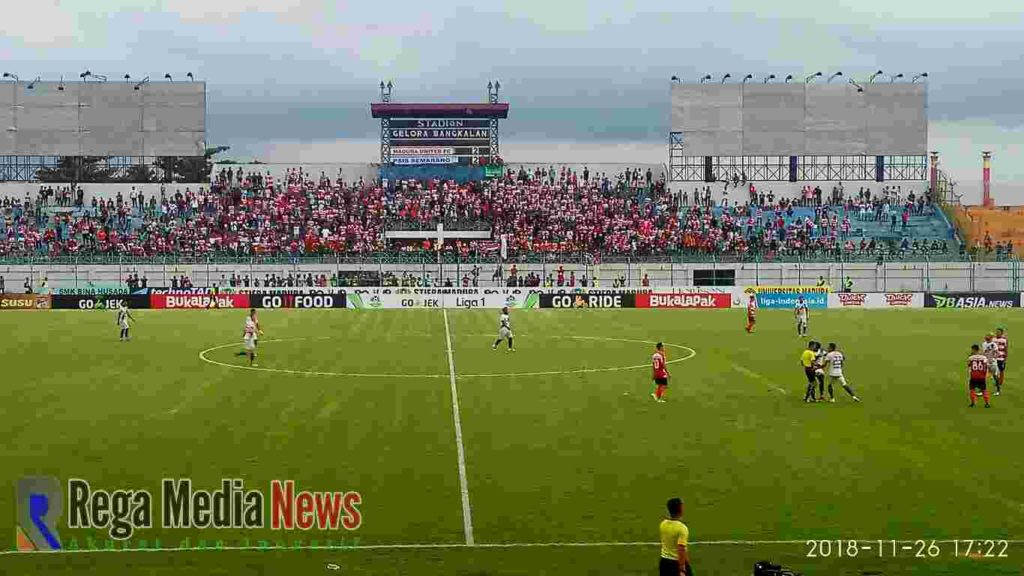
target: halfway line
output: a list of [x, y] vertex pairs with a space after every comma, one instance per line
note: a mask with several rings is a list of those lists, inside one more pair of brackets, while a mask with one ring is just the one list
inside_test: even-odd
[[460, 413], [456, 381], [456, 374], [451, 341], [451, 334], [447, 310], [443, 309], [448, 364], [451, 390], [453, 417], [457, 446], [459, 476], [466, 545], [473, 546], [474, 542], [472, 520], [472, 516], [467, 479], [464, 447], [463, 443]]

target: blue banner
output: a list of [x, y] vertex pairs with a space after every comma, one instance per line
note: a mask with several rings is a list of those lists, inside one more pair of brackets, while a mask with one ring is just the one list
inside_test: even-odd
[[824, 292], [788, 292], [761, 291], [757, 293], [757, 302], [759, 308], [768, 309], [791, 309], [795, 308], [799, 297], [803, 296], [806, 304], [809, 309], [822, 309], [827, 308], [828, 300], [828, 294]]

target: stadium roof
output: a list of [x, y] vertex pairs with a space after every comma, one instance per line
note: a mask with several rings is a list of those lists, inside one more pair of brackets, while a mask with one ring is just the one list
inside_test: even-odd
[[371, 108], [372, 118], [464, 118], [469, 117], [492, 118], [506, 119], [508, 115], [509, 103], [490, 104], [486, 103], [372, 103]]

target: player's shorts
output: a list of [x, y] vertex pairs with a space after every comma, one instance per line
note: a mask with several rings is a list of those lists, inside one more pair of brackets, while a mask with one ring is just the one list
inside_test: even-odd
[[977, 379], [971, 378], [969, 384], [969, 390], [975, 390], [984, 392], [987, 388], [987, 383], [986, 378]]
[[848, 385], [843, 374], [834, 375], [830, 373], [828, 377], [829, 379], [829, 383], [838, 383], [843, 386]]
[[666, 378], [654, 378], [654, 381], [656, 385], [661, 386], [668, 386], [668, 379]]
[[798, 319], [796, 322], [798, 327], [801, 327], [806, 328], [808, 323], [808, 320], [804, 319]]
[[659, 576], [679, 576], [680, 572], [680, 567], [679, 562], [680, 561], [666, 558], [660, 558], [659, 567]]
[[119, 327], [122, 329], [126, 330], [130, 328], [128, 321], [123, 321], [119, 323]]
[[499, 328], [498, 339], [507, 339], [512, 337], [512, 331], [508, 328]]
[[804, 367], [805, 373], [808, 383], [815, 383], [815, 371], [814, 367]]
[[1005, 372], [1005, 368], [1006, 360], [1004, 359], [1000, 359], [1002, 360], [997, 360], [997, 366], [1000, 373], [1001, 373]]
[[993, 377], [997, 377], [1001, 371], [997, 360], [993, 360], [989, 362], [989, 370]]
[[256, 339], [253, 337], [245, 337], [243, 341], [244, 347], [246, 351], [254, 351], [256, 348]]

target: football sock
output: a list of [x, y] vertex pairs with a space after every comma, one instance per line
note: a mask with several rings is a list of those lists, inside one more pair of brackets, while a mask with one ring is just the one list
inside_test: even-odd
[[818, 382], [819, 396], [823, 398], [825, 394], [824, 385], [824, 377], [822, 376], [818, 376], [817, 378]]
[[495, 348], [502, 342], [502, 339], [497, 339], [493, 345]]
[[805, 394], [805, 400], [814, 398], [814, 384], [813, 382], [809, 384], [808, 385]]
[[843, 385], [843, 387], [848, 394], [852, 397], [855, 397], [856, 395], [853, 390], [851, 386], [847, 385]]
[[829, 397], [833, 399], [835, 398], [834, 391], [832, 383], [829, 383], [828, 388]]
[[662, 385], [656, 385], [655, 395], [657, 399], [662, 399], [664, 396], [666, 387]]
[[514, 338], [510, 337], [508, 339], [508, 349], [513, 349], [513, 339]]
[[977, 394], [975, 390], [971, 389], [969, 393], [970, 397], [970, 401], [972, 405], [976, 403]]
[[988, 390], [986, 389], [983, 393], [983, 397], [986, 405], [989, 404], [990, 398], [990, 394]]

